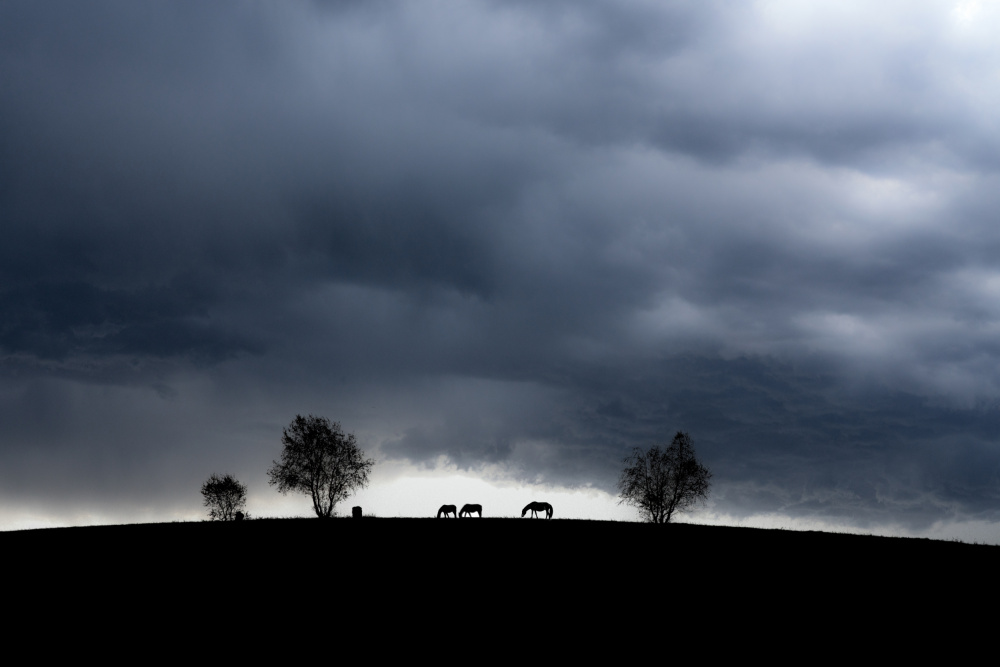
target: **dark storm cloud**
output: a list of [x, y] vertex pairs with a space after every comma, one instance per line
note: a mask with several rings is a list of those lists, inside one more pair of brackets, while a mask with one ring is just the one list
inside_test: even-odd
[[72, 354], [108, 355], [135, 354], [165, 357], [188, 354], [207, 362], [253, 349], [253, 345], [242, 333], [222, 331], [207, 324], [206, 298], [200, 285], [173, 285], [130, 292], [119, 290], [104, 290], [86, 283], [40, 283], [24, 287], [9, 289], [0, 296], [0, 310], [5, 314], [0, 330], [0, 346], [14, 355], [28, 355], [43, 359], [63, 359]]
[[[1000, 291], [1000, 237], [994, 225], [996, 146], [989, 81], [998, 59], [974, 5], [919, 4], [906, 11], [830, 2], [805, 10], [786, 3], [493, 3], [464, 6], [433, 3], [145, 4], [5, 3], [0, 12], [0, 365], [3, 376], [5, 465], [45, 493], [98, 497], [109, 465], [126, 477], [170, 456], [186, 479], [237, 452], [266, 467], [262, 446], [294, 412], [333, 404], [354, 417], [386, 458], [476, 471], [487, 465], [520, 479], [613, 489], [622, 455], [687, 429], [716, 473], [715, 509], [724, 514], [780, 513], [867, 525], [993, 517], [997, 414], [988, 407], [1000, 391], [995, 298]], [[28, 463], [55, 451], [88, 472], [66, 489]], [[167, 427], [144, 443], [125, 405]], [[122, 435], [80, 416], [90, 413], [123, 420]]]

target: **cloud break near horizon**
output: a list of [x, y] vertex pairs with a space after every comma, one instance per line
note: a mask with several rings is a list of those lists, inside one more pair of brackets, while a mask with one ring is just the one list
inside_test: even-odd
[[1000, 87], [1000, 6], [990, 2], [755, 2], [217, 3], [7, 2], [0, 6], [0, 519], [0, 527], [204, 518], [199, 486], [213, 472], [231, 472], [250, 487], [250, 512], [266, 516], [309, 515], [308, 499], [280, 496], [266, 484], [265, 470], [280, 451], [281, 430], [299, 413], [338, 420], [378, 462], [372, 486], [352, 501], [381, 516], [430, 516], [442, 504], [482, 503], [488, 516], [512, 516], [531, 500], [552, 501], [557, 517], [638, 518], [614, 500], [623, 456], [687, 430], [715, 479], [709, 503], [683, 520], [1000, 540], [1000, 228], [996, 222], [1000, 133], [995, 118]]

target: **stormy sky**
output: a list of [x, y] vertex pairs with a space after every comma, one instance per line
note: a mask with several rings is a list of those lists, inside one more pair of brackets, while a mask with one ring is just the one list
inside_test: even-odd
[[3, 2], [0, 19], [0, 527], [203, 518], [199, 485], [213, 472], [232, 472], [249, 486], [252, 515], [308, 516], [308, 498], [280, 495], [267, 484], [265, 470], [280, 452], [281, 430], [299, 413], [338, 420], [377, 461], [373, 484], [355, 500], [379, 516], [426, 516], [443, 503], [483, 502], [487, 516], [515, 515], [528, 500], [551, 500], [558, 516], [638, 519], [614, 501], [623, 456], [687, 430], [714, 477], [710, 501], [684, 520], [1000, 540], [1000, 81], [1000, 6], [986, 2], [653, 2]]

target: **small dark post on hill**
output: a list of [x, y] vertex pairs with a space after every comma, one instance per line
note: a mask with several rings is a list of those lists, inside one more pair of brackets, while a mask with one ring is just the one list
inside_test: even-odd
[[352, 509], [352, 518], [358, 519], [362, 518], [362, 507], [358, 506], [354, 506]]
[[301, 492], [310, 495], [316, 515], [321, 518], [333, 517], [335, 505], [345, 499], [356, 490], [367, 486], [374, 460], [365, 458], [364, 453], [357, 445], [354, 434], [344, 433], [338, 421], [331, 423], [327, 418], [297, 415], [290, 425], [283, 431], [282, 442], [284, 446], [279, 461], [274, 461], [272, 467], [268, 470], [269, 484], [276, 486], [282, 494], [292, 491]]
[[637, 508], [644, 519], [654, 523], [668, 523], [675, 513], [687, 510], [697, 503], [707, 498], [710, 486], [711, 472], [696, 459], [691, 439], [687, 433], [678, 432], [669, 446], [663, 449], [658, 445], [646, 451], [636, 448], [623, 461], [627, 467], [622, 471], [618, 484], [620, 495], [619, 504], [626, 503]]

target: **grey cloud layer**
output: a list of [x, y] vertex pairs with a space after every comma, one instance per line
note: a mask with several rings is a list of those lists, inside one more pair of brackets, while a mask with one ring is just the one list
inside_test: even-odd
[[[992, 471], [1000, 470], [992, 397], [997, 394], [998, 244], [991, 78], [998, 54], [983, 30], [998, 18], [942, 3], [908, 5], [906, 11], [830, 2], [805, 11], [793, 4], [670, 3], [498, 4], [308, 3], [262, 8], [231, 2], [206, 6], [6, 3], [0, 11], [0, 290], [0, 362], [8, 405], [45, 400], [63, 382], [154, 387], [202, 428], [211, 419], [170, 387], [174, 377], [201, 377], [229, 397], [258, 386], [253, 400], [274, 406], [278, 392], [325, 397], [364, 419], [384, 455], [431, 465], [442, 455], [464, 468], [503, 463], [514, 475], [612, 489], [621, 456], [629, 449], [689, 429], [717, 472], [719, 512], [764, 512], [925, 526], [938, 518], [993, 517]], [[458, 384], [420, 418], [382, 431], [350, 387], [396, 395], [419, 382]], [[85, 429], [32, 437], [33, 413], [12, 408], [2, 456], [25, 471], [24, 450], [31, 442], [70, 442]]]

